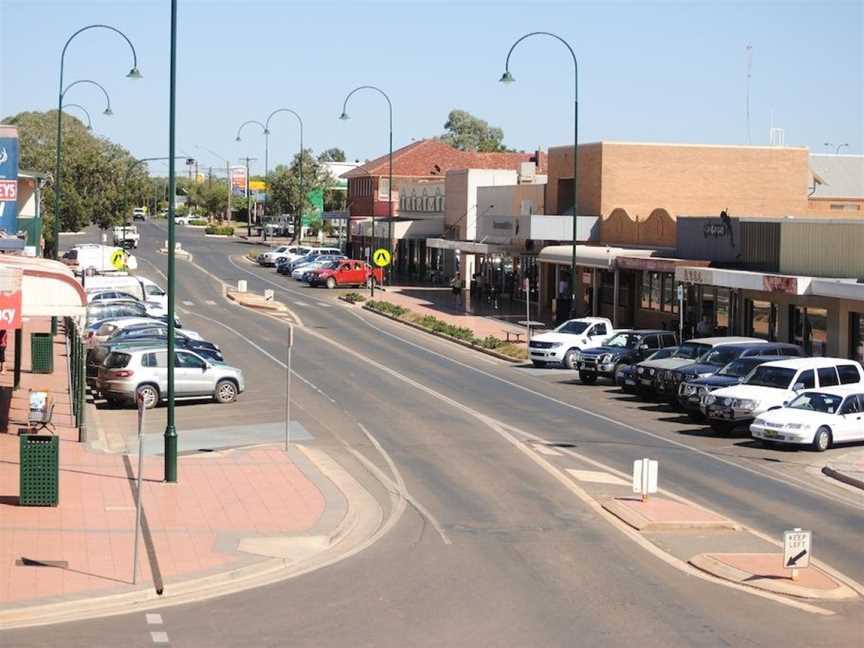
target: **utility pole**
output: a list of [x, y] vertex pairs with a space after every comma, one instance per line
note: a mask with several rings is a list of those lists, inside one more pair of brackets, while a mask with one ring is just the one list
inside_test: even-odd
[[249, 165], [250, 161], [254, 161], [258, 158], [250, 157], [239, 158], [245, 163], [246, 173], [246, 185], [245, 189], [247, 201], [247, 236], [251, 237], [251, 204], [250, 181], [250, 172]]
[[230, 163], [225, 159], [226, 165], [226, 180], [228, 192], [227, 222], [231, 223], [232, 209], [231, 205], [232, 195], [232, 190], [230, 168]]

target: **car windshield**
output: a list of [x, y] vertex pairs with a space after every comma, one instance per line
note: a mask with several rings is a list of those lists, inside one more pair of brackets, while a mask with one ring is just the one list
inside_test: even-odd
[[740, 355], [741, 351], [737, 349], [726, 347], [719, 347], [706, 354], [702, 362], [717, 366], [722, 366], [726, 365], [737, 358]]
[[742, 377], [747, 375], [753, 368], [759, 364], [759, 361], [754, 361], [750, 359], [740, 359], [729, 363], [719, 371], [717, 375], [735, 377]]
[[640, 338], [638, 335], [634, 335], [630, 333], [619, 333], [614, 336], [605, 343], [605, 346], [620, 348], [635, 348], [640, 343]]
[[696, 359], [702, 356], [706, 351], [710, 350], [710, 346], [706, 344], [700, 344], [688, 342], [680, 346], [676, 352], [670, 357], [685, 359]]
[[652, 360], [656, 360], [668, 358], [674, 355], [677, 350], [677, 347], [667, 347], [667, 348], [656, 350], [648, 359]]
[[554, 330], [560, 333], [579, 335], [584, 332], [588, 328], [589, 324], [581, 321], [567, 321]]
[[749, 385], [768, 387], [783, 389], [787, 389], [795, 375], [795, 370], [788, 368], [762, 365], [764, 366], [757, 367], [745, 382]]
[[842, 401], [841, 397], [836, 395], [817, 392], [805, 392], [793, 400], [787, 407], [794, 409], [816, 411], [831, 414], [837, 412]]

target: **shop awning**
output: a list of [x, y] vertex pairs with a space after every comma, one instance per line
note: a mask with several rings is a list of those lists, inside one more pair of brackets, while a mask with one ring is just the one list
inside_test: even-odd
[[784, 275], [749, 271], [687, 266], [679, 266], [675, 271], [675, 280], [680, 282], [737, 289], [800, 295], [810, 294], [810, 288], [813, 278], [806, 276]]
[[706, 267], [710, 265], [710, 261], [706, 260], [698, 260], [680, 259], [657, 257], [642, 257], [620, 256], [615, 261], [616, 267], [620, 269], [669, 273], [674, 273], [677, 267], [681, 266], [702, 267]]
[[[658, 256], [658, 250], [654, 249], [625, 248], [605, 246], [598, 246], [576, 245], [576, 266], [599, 268], [613, 268], [618, 257], [647, 257]], [[557, 245], [544, 247], [537, 257], [539, 262], [570, 266], [572, 262], [573, 245]]]
[[489, 243], [483, 243], [471, 241], [465, 241], [435, 238], [426, 238], [426, 244], [428, 248], [451, 250], [458, 251], [468, 254], [500, 254], [508, 251], [512, 248], [507, 245], [501, 245]]
[[72, 272], [65, 264], [47, 259], [9, 255], [0, 255], [0, 266], [19, 269], [23, 272], [21, 288], [22, 296], [22, 313], [23, 317], [34, 316], [86, 316], [86, 294]]
[[851, 300], [864, 302], [864, 283], [858, 281], [853, 279], [821, 279], [814, 278], [810, 283], [809, 294], [817, 296]]

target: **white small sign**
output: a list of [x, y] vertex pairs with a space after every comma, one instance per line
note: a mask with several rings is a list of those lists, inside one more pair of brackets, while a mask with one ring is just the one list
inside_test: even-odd
[[242, 293], [246, 293], [247, 291], [247, 281], [245, 280], [238, 280], [237, 285], [237, 292]]
[[810, 563], [812, 535], [812, 531], [797, 528], [792, 530], [788, 530], [784, 532], [784, 567], [792, 570], [809, 567]]
[[658, 461], [644, 458], [633, 462], [633, 483], [632, 481], [633, 492], [639, 494], [644, 498], [646, 495], [657, 492], [658, 486]]
[[272, 302], [274, 298], [274, 290], [272, 289], [265, 289], [264, 294], [264, 298], [265, 302]]
[[677, 299], [679, 302], [683, 300], [684, 296], [684, 289], [683, 284], [678, 284], [677, 289]]

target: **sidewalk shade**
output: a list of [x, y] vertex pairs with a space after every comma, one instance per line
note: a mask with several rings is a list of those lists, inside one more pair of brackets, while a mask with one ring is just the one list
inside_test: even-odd
[[31, 371], [34, 373], [53, 373], [53, 341], [51, 333], [31, 332]]
[[20, 458], [19, 505], [24, 506], [57, 506], [59, 498], [59, 438], [51, 435], [21, 435], [19, 444], [20, 448]]

